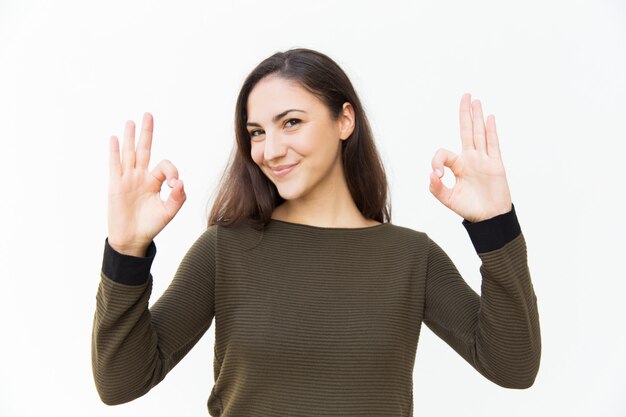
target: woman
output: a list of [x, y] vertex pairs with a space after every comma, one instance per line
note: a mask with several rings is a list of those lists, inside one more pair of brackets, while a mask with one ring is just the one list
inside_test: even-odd
[[[105, 244], [92, 339], [93, 372], [98, 391], [105, 404], [120, 404], [143, 395], [160, 382], [200, 339], [215, 318], [214, 386], [207, 403], [211, 416], [405, 416], [413, 414], [412, 378], [415, 355], [422, 321], [452, 347], [482, 375], [505, 388], [531, 387], [538, 371], [541, 346], [537, 307], [526, 259], [526, 245], [514, 210], [501, 159], [493, 115], [484, 126], [481, 104], [464, 94], [460, 106], [462, 153], [440, 150], [433, 156], [429, 190], [444, 205], [460, 215], [481, 261], [482, 288], [480, 297], [464, 281], [447, 255], [427, 234], [391, 224], [386, 179], [363, 108], [347, 76], [329, 57], [309, 49], [294, 49], [271, 56], [259, 64], [245, 80], [236, 105], [236, 153], [226, 171], [206, 229], [187, 252], [168, 288], [151, 308], [147, 308], [153, 279], [149, 269], [157, 251], [153, 239], [170, 222], [187, 198], [176, 168], [166, 159], [148, 173], [153, 120], [145, 113], [138, 146], [135, 152], [133, 122], [127, 122], [121, 163], [117, 137], [110, 139], [109, 233]], [[440, 181], [446, 165], [457, 177], [451, 190]], [[172, 190], [167, 202], [160, 201], [159, 192], [166, 179]]]

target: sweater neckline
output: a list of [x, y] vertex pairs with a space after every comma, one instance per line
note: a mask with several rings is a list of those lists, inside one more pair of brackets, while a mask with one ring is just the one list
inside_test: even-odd
[[278, 224], [286, 226], [291, 228], [298, 229], [298, 228], [303, 229], [315, 231], [330, 232], [336, 231], [347, 232], [362, 232], [372, 230], [376, 230], [384, 228], [391, 223], [389, 222], [384, 222], [373, 226], [355, 227], [354, 228], [348, 227], [328, 227], [311, 225], [300, 223], [290, 222], [282, 220], [274, 219], [270, 219], [270, 224]]

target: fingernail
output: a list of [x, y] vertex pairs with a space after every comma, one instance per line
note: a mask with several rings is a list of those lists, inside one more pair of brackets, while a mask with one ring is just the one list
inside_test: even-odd
[[435, 172], [439, 178], [442, 176], [442, 170], [438, 168], [434, 170], [436, 171]]

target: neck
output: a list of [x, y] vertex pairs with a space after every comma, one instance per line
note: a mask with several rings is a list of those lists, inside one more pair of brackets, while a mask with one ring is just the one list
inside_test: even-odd
[[314, 195], [287, 201], [275, 208], [271, 218], [285, 221], [321, 227], [361, 227], [379, 224], [379, 222], [366, 218], [361, 214], [353, 200], [343, 175], [337, 175], [337, 180], [330, 183]]

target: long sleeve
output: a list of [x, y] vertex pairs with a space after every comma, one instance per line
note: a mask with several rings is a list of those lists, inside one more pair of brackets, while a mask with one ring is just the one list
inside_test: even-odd
[[451, 260], [437, 244], [429, 239], [428, 271], [424, 315], [424, 323], [456, 351], [479, 372], [494, 383], [507, 388], [528, 388], [534, 383], [539, 367], [541, 352], [541, 339], [536, 297], [531, 281], [527, 260], [526, 244], [518, 222], [514, 206], [510, 212], [477, 223], [463, 222], [481, 261], [480, 273], [482, 277], [481, 294], [477, 294], [462, 278]]
[[110, 405], [125, 403], [143, 395], [160, 382], [199, 340], [210, 326], [214, 316], [214, 288], [216, 227], [210, 227], [201, 234], [184, 256], [170, 284], [158, 300], [149, 309], [149, 302], [152, 286], [151, 264], [156, 254], [156, 246], [152, 241], [144, 257], [129, 256], [117, 252], [105, 241], [101, 275], [96, 297], [96, 308], [93, 321], [91, 350], [93, 375], [101, 401]]

